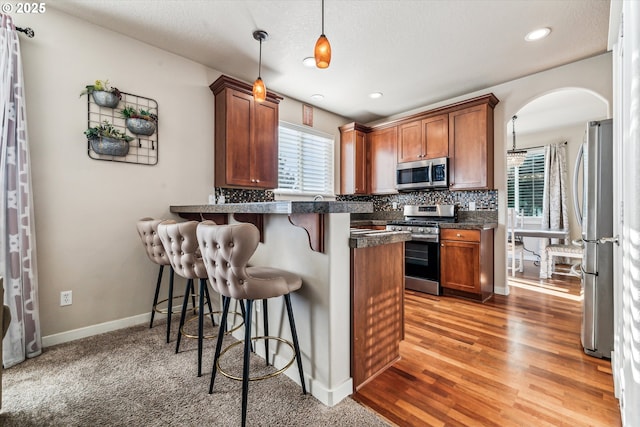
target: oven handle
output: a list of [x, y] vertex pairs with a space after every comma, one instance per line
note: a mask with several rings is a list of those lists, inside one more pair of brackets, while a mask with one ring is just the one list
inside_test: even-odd
[[439, 241], [439, 235], [435, 234], [431, 235], [423, 235], [425, 234], [419, 235], [413, 234], [411, 235], [411, 239], [412, 241], [423, 242], [429, 242], [438, 243]]

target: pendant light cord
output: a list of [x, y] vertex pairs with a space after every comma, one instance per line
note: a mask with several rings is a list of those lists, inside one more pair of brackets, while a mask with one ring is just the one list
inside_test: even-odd
[[515, 125], [515, 121], [517, 118], [517, 116], [515, 114], [512, 118], [512, 126], [513, 144], [513, 149], [515, 152], [516, 148], [516, 140]]
[[324, 36], [324, 0], [322, 0], [322, 36]]
[[262, 38], [260, 40], [259, 58], [259, 78], [261, 78], [261, 54]]

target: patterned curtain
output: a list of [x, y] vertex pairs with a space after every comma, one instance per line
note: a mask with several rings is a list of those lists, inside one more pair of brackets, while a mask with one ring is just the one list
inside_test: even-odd
[[[566, 143], [558, 143], [556, 144], [551, 144], [545, 147], [545, 169], [544, 186], [542, 228], [565, 229], [569, 229], [569, 220], [567, 206], [567, 189]], [[551, 239], [553, 243], [561, 243], [566, 244], [565, 239]]]
[[41, 339], [37, 285], [37, 271], [33, 206], [27, 131], [24, 83], [18, 34], [9, 16], [0, 14], [1, 21], [0, 32], [0, 117], [2, 133], [0, 135], [0, 274], [4, 279], [4, 303], [10, 307], [12, 321], [3, 342], [3, 361], [5, 368], [24, 361], [26, 357], [34, 357], [41, 353]]

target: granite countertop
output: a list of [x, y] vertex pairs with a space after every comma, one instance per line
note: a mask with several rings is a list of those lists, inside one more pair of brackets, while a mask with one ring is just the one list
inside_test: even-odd
[[444, 223], [440, 223], [439, 225], [441, 229], [468, 229], [483, 230], [494, 229], [498, 227], [498, 223], [489, 221], [464, 221], [466, 222]]
[[383, 220], [380, 219], [376, 220], [351, 220], [350, 222], [351, 226], [355, 227], [360, 226], [386, 226], [389, 221], [387, 220]]
[[231, 203], [226, 204], [200, 205], [171, 205], [169, 210], [173, 213], [242, 213], [275, 214], [310, 213], [318, 213], [322, 214], [331, 213], [366, 213], [373, 212], [373, 202], [319, 201], [277, 201], [273, 202]]
[[411, 240], [411, 233], [407, 231], [395, 231], [377, 230], [355, 229], [351, 229], [349, 241], [349, 247], [354, 248], [363, 248], [406, 241]]

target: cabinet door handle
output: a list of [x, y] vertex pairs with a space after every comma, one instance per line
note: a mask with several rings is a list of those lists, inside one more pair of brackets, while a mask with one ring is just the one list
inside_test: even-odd
[[446, 246], [442, 243], [441, 246], [442, 247]]
[[462, 234], [461, 233], [457, 233], [456, 236], [458, 237], [462, 237]]

